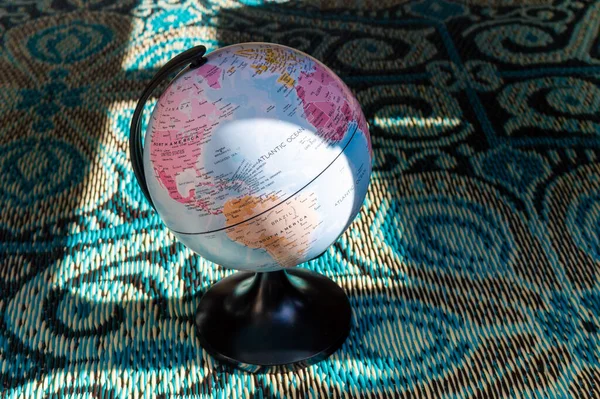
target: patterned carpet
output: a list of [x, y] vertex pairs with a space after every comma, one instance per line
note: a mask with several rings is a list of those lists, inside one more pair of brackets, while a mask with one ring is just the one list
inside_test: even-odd
[[[263, 4], [259, 1], [192, 1], [12, 0], [0, 3], [0, 376], [0, 397], [178, 397], [393, 397], [469, 398], [600, 397], [600, 126], [600, 3], [584, 1], [509, 0], [317, 1]], [[310, 53], [334, 69], [356, 93], [369, 120], [375, 153], [373, 181], [362, 211], [348, 232], [321, 258], [303, 266], [333, 277], [348, 293], [355, 313], [350, 337], [340, 351], [326, 361], [295, 373], [254, 375], [228, 371], [201, 351], [192, 318], [204, 290], [228, 272], [194, 255], [176, 241], [144, 199], [132, 173], [127, 151], [128, 127], [137, 98], [157, 68], [182, 50], [201, 43], [211, 49], [240, 41], [268, 41], [286, 44]]]

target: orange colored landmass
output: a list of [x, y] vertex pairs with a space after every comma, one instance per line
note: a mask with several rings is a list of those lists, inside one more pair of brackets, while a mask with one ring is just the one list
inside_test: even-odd
[[252, 64], [251, 67], [256, 70], [257, 74], [259, 74], [259, 75], [268, 70], [268, 66], [265, 64]]
[[[259, 75], [268, 70], [284, 70], [286, 66], [291, 63], [297, 63], [298, 59], [294, 53], [279, 49], [265, 48], [260, 50], [250, 49], [237, 50], [234, 54], [250, 59], [256, 62], [250, 66], [256, 70]], [[284, 84], [289, 83], [284, 81]]]
[[295, 80], [287, 73], [283, 73], [278, 79], [277, 82], [280, 83], [281, 83], [289, 88], [293, 88], [295, 84]]
[[228, 200], [224, 205], [223, 212], [226, 218], [226, 226], [234, 226], [227, 230], [227, 235], [234, 241], [249, 247], [265, 249], [281, 266], [288, 267], [295, 266], [303, 261], [304, 255], [312, 243], [312, 233], [318, 224], [318, 215], [314, 208], [316, 204], [316, 196], [312, 194], [305, 195], [301, 194], [272, 209], [279, 201], [276, 197], [259, 198], [251, 196]]

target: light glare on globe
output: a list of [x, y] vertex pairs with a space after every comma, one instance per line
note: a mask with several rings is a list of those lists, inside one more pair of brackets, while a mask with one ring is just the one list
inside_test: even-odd
[[228, 268], [261, 272], [296, 266], [321, 254], [343, 233], [358, 213], [367, 191], [371, 169], [371, 145], [367, 124], [359, 104], [348, 88], [332, 71], [310, 56], [285, 46], [263, 43], [247, 43], [222, 48], [207, 55], [205, 64], [195, 69], [187, 69], [174, 80], [160, 97], [153, 111], [145, 138], [144, 165], [149, 191], [157, 211], [166, 225], [180, 241], [204, 258]]

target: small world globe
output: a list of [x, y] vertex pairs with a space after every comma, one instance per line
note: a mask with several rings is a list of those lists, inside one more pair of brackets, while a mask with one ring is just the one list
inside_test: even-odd
[[338, 76], [315, 58], [289, 47], [267, 43], [244, 43], [218, 49], [206, 55], [202, 66], [183, 70], [160, 96], [151, 115], [144, 140], [143, 165], [152, 202], [164, 223], [182, 243], [204, 258], [227, 268], [260, 272], [273, 271], [298, 265], [320, 255], [343, 234], [358, 213], [366, 195], [371, 172], [372, 152], [367, 123], [357, 99]]

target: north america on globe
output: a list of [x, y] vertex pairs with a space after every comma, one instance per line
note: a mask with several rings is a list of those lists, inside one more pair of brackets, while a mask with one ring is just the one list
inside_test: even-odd
[[[313, 58], [285, 46], [260, 43], [248, 43], [223, 48], [208, 54], [203, 65], [195, 69], [188, 69], [174, 80], [157, 101], [149, 123], [145, 140], [144, 162], [150, 193], [158, 211], [166, 225], [188, 246], [208, 259], [227, 267], [266, 271], [297, 265], [321, 253], [341, 234], [357, 213], [362, 203], [355, 203], [354, 198], [364, 198], [371, 169], [371, 145], [366, 121], [358, 103], [349, 89], [334, 73]], [[339, 200], [344, 193], [355, 193]]]

